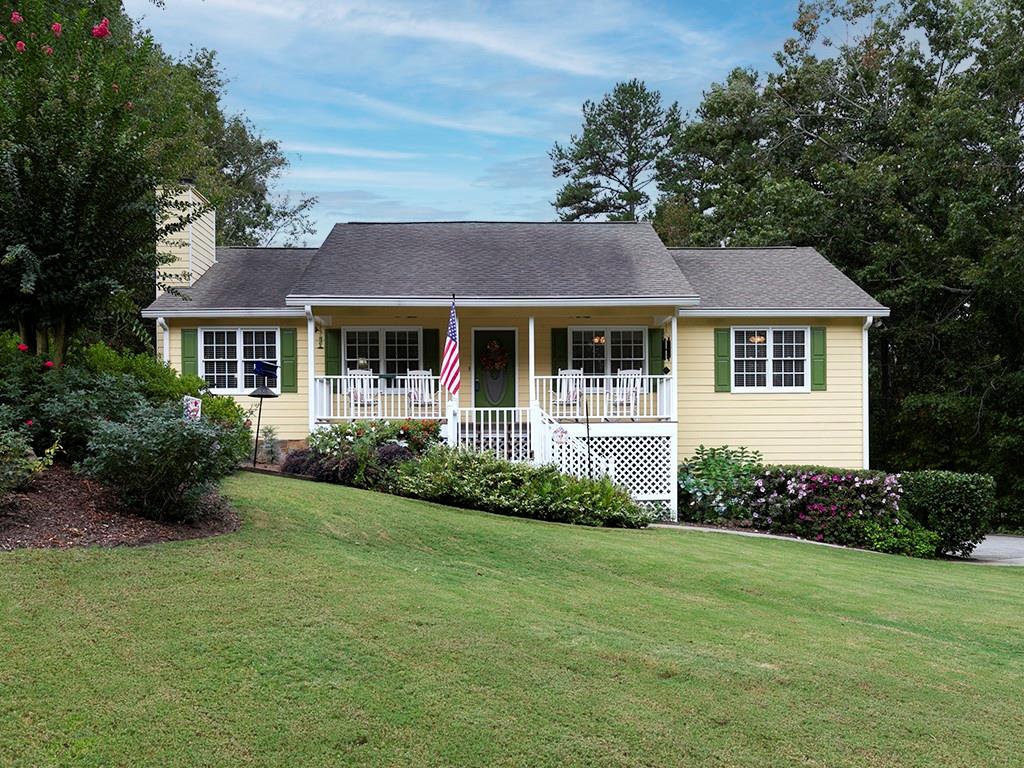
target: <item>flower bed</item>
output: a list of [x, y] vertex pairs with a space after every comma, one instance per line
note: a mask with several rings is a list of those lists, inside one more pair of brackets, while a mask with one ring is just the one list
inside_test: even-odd
[[763, 466], [758, 453], [743, 449], [701, 447], [695, 455], [679, 467], [680, 519], [693, 522], [750, 528], [823, 542], [919, 557], [953, 554], [968, 555], [986, 531], [993, 503], [993, 483], [987, 476], [952, 473], [909, 473], [904, 475], [875, 471], [809, 466]]

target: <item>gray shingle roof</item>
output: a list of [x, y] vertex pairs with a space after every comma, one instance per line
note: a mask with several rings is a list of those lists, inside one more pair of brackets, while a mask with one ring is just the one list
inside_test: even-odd
[[888, 311], [814, 249], [809, 247], [778, 247], [774, 248], [741, 248], [669, 249], [678, 265], [700, 297], [700, 303], [696, 310], [742, 309], [746, 310], [771, 309], [792, 310], [872, 310], [882, 315]]
[[182, 289], [182, 293], [189, 297], [188, 302], [170, 294], [163, 294], [147, 308], [146, 315], [162, 311], [180, 311], [197, 312], [208, 309], [286, 308], [285, 299], [295, 279], [306, 268], [316, 248], [251, 248], [217, 247], [216, 262], [190, 288]]
[[695, 294], [649, 223], [579, 223], [443, 222], [439, 223], [353, 223], [336, 225], [290, 292], [295, 296], [446, 298], [453, 293], [462, 298], [609, 298], [613, 297], [677, 299]]

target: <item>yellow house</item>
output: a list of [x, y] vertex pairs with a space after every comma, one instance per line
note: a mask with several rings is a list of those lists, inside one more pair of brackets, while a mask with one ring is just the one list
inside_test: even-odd
[[[666, 249], [648, 223], [542, 223], [440, 222], [337, 224], [320, 248], [221, 248], [206, 237], [189, 241], [191, 270], [181, 296], [162, 294], [142, 314], [157, 321], [157, 351], [174, 369], [202, 376], [211, 389], [252, 405], [247, 393], [266, 384], [280, 396], [264, 403], [263, 417], [285, 441], [297, 442], [327, 423], [368, 418], [439, 420], [448, 443], [496, 452], [513, 460], [556, 463], [569, 473], [608, 473], [640, 500], [676, 517], [676, 463], [702, 445], [744, 446], [761, 451], [768, 462], [868, 466], [867, 335], [873, 320], [889, 312], [810, 248]], [[440, 374], [448, 334], [458, 340], [461, 386], [451, 397]], [[276, 378], [256, 375], [256, 362], [278, 365]]]

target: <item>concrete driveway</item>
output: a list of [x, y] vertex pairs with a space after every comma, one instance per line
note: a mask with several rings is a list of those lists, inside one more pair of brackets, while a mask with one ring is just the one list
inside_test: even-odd
[[1024, 566], [1024, 536], [989, 535], [976, 547], [970, 560], [981, 563]]

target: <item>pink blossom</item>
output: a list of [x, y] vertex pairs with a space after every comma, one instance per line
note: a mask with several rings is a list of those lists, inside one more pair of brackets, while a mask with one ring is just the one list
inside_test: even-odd
[[29, 350], [29, 347], [24, 342], [17, 344], [17, 349], [20, 351], [24, 352]]
[[1, 32], [0, 35], [0, 43], [5, 42], [7, 39]]
[[52, 361], [48, 360], [44, 362], [44, 366], [45, 368], [50, 369], [54, 367], [54, 363]]
[[13, 11], [10, 18], [10, 23], [16, 25], [22, 23], [24, 20], [23, 16], [17, 11]]
[[52, 47], [47, 45], [43, 47], [43, 52], [47, 55], [52, 55], [53, 53], [53, 49]]
[[32, 427], [34, 423], [32, 419], [27, 419], [24, 423], [27, 427]]
[[26, 44], [22, 41], [16, 41], [15, 47], [18, 52], [24, 52], [26, 49]]
[[99, 24], [93, 27], [91, 33], [93, 37], [99, 39], [108, 37], [110, 35], [109, 26], [109, 21], [107, 18], [103, 18]]
[[58, 22], [56, 22], [51, 25], [51, 30], [55, 37], [60, 37], [62, 33], [62, 25]]

